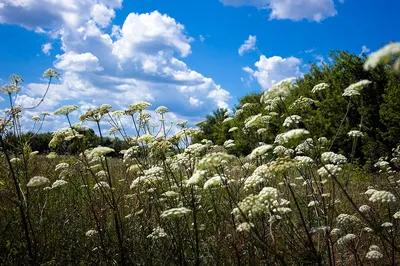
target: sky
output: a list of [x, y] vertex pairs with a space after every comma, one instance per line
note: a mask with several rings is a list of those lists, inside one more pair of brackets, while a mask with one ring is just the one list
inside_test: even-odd
[[[30, 117], [45, 110], [51, 112], [66, 104], [74, 104], [80, 107], [74, 118], [88, 109], [106, 103], [118, 110], [126, 109], [129, 104], [140, 101], [146, 101], [152, 104], [151, 111], [161, 105], [167, 106], [171, 111], [166, 118], [176, 122], [187, 119], [194, 123], [202, 120], [216, 108], [233, 108], [240, 97], [248, 93], [266, 90], [284, 78], [299, 77], [307, 73], [310, 63], [321, 65], [329, 62], [329, 51], [334, 50], [345, 50], [358, 55], [371, 53], [389, 42], [398, 40], [397, 19], [400, 2], [396, 0], [375, 1], [335, 0], [156, 0], [138, 1], [118, 0], [0, 0], [0, 86], [7, 84], [10, 74], [19, 74], [25, 79], [16, 103], [25, 107], [33, 106], [41, 99], [46, 87], [46, 81], [41, 75], [47, 68], [56, 68], [60, 73], [60, 78], [54, 82], [44, 102], [37, 109], [24, 112], [25, 123], [30, 126]], [[51, 131], [66, 125], [61, 117], [51, 117], [42, 130]], [[9, 108], [5, 95], [0, 97], [0, 109]]]

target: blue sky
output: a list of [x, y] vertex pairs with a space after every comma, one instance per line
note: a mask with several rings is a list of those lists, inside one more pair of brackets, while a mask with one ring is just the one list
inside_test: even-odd
[[[334, 0], [205, 0], [201, 1], [171, 0], [122, 1], [116, 0], [0, 0], [0, 34], [3, 38], [0, 44], [0, 86], [6, 84], [10, 74], [17, 73], [25, 79], [18, 103], [25, 107], [33, 106], [40, 99], [44, 89], [43, 71], [50, 67], [60, 70], [61, 77], [52, 88], [43, 105], [37, 110], [26, 113], [27, 117], [42, 111], [52, 111], [65, 104], [75, 104], [81, 106], [81, 112], [88, 108], [108, 103], [116, 109], [123, 109], [130, 103], [143, 100], [152, 103], [154, 108], [160, 105], [167, 105], [170, 109], [169, 120], [191, 119], [194, 123], [218, 107], [233, 107], [239, 97], [250, 92], [265, 90], [281, 79], [294, 76], [298, 77], [307, 72], [309, 62], [321, 64], [329, 61], [328, 54], [330, 50], [345, 50], [357, 54], [373, 51], [392, 40], [397, 40], [399, 34], [395, 32], [400, 4], [397, 0], [376, 1]], [[64, 124], [57, 118], [53, 119], [44, 129], [52, 130]], [[8, 106], [3, 100], [0, 104], [1, 110]]]

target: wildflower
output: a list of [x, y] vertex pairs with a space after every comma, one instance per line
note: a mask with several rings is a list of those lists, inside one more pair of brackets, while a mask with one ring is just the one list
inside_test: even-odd
[[229, 110], [225, 112], [224, 117], [227, 117], [233, 114], [233, 111], [231, 110]]
[[344, 156], [340, 154], [337, 154], [333, 152], [323, 152], [321, 156], [321, 161], [324, 163], [340, 164], [344, 164], [347, 163], [347, 158]]
[[375, 68], [378, 64], [383, 63], [389, 63], [392, 59], [393, 56], [397, 56], [400, 55], [400, 43], [391, 43], [377, 51], [369, 55], [368, 58], [364, 64], [364, 69], [367, 70]]
[[52, 185], [51, 187], [52, 189], [66, 185], [68, 182], [64, 180], [56, 180]]
[[202, 120], [202, 121], [195, 123], [196, 128], [197, 127], [199, 127], [208, 121], [206, 120]]
[[337, 224], [344, 226], [358, 224], [360, 223], [360, 219], [356, 216], [354, 215], [344, 214], [340, 214], [336, 219]]
[[163, 212], [161, 215], [162, 218], [173, 219], [180, 218], [192, 212], [191, 211], [191, 210], [187, 208], [183, 207], [177, 207], [179, 208], [175, 208], [169, 209]]
[[235, 146], [234, 142], [235, 141], [230, 139], [226, 141], [225, 141], [223, 145], [225, 148], [230, 148]]
[[184, 120], [179, 122], [175, 125], [183, 127], [188, 123], [188, 120]]
[[169, 109], [165, 106], [160, 106], [154, 111], [159, 114], [164, 114], [169, 112]]
[[296, 139], [302, 137], [302, 136], [310, 134], [310, 132], [304, 129], [293, 129], [291, 130], [281, 134], [277, 135], [275, 139], [275, 143], [277, 143], [281, 145], [285, 144], [294, 139]]
[[199, 183], [200, 183], [200, 182], [204, 176], [206, 172], [207, 171], [201, 170], [196, 170], [190, 178], [187, 183], [189, 185], [195, 185]]
[[95, 236], [98, 232], [98, 231], [91, 229], [93, 230], [89, 230], [84, 234], [88, 237], [92, 237]]
[[233, 120], [233, 117], [229, 117], [225, 118], [222, 122], [223, 123], [229, 122], [229, 121]]
[[37, 116], [33, 116], [32, 119], [32, 120], [36, 122], [41, 121], [41, 118], [40, 117], [36, 115]]
[[222, 185], [223, 181], [224, 180], [226, 179], [220, 176], [215, 176], [211, 178], [205, 182], [203, 188], [206, 189], [212, 187], [216, 187]]
[[311, 201], [310, 203], [309, 201], [308, 207], [313, 207], [319, 204], [319, 202], [317, 201]]
[[158, 226], [152, 230], [154, 231], [149, 235], [148, 234], [147, 238], [157, 239], [162, 238], [169, 236], [165, 233], [164, 229]]
[[335, 236], [340, 234], [341, 230], [339, 228], [335, 228], [331, 230], [330, 235]]
[[377, 260], [383, 258], [383, 254], [380, 252], [380, 248], [379, 247], [375, 245], [371, 245], [369, 248], [369, 250], [366, 255], [366, 259], [373, 260]]
[[397, 211], [397, 212], [393, 214], [393, 218], [396, 219], [400, 219], [400, 211]]
[[58, 78], [59, 76], [59, 75], [58, 71], [50, 68], [48, 69], [45, 71], [44, 70], [43, 77]]
[[53, 159], [57, 157], [57, 153], [54, 152], [50, 152], [46, 157], [50, 159]]
[[115, 152], [114, 148], [113, 150], [112, 148], [99, 146], [99, 147], [94, 148], [90, 151], [89, 156], [91, 158], [98, 156], [99, 157], [103, 156], [107, 154]]
[[16, 157], [14, 158], [13, 158], [9, 161], [12, 163], [17, 163], [21, 161], [21, 159]]
[[[313, 99], [302, 96], [301, 96], [293, 102], [289, 107], [290, 110], [294, 110], [292, 109], [299, 110], [306, 110], [313, 104], [317, 102], [318, 101], [313, 100]], [[269, 115], [273, 116], [272, 115], [271, 112]]]
[[78, 133], [75, 129], [71, 128], [62, 128], [53, 133], [53, 136], [50, 142], [49, 143], [49, 147], [54, 148], [63, 141], [66, 141], [71, 140], [75, 138], [81, 138], [84, 136], [83, 135]]
[[237, 231], [240, 232], [250, 232], [251, 228], [255, 226], [254, 225], [253, 223], [244, 222], [244, 223], [239, 224], [237, 228]]
[[305, 166], [310, 165], [314, 163], [314, 160], [311, 158], [307, 156], [297, 156], [293, 159], [296, 161], [297, 161], [300, 166]]
[[373, 202], [386, 203], [391, 203], [396, 202], [396, 198], [392, 193], [385, 191], [374, 191], [370, 196], [369, 201]]
[[264, 180], [260, 175], [254, 174], [246, 178], [246, 179], [244, 183], [244, 190], [248, 190], [248, 189], [256, 187], [264, 182]]
[[289, 127], [293, 124], [299, 124], [302, 118], [300, 117], [302, 116], [296, 115], [292, 115], [288, 117], [284, 120], [283, 125], [285, 127]]
[[360, 131], [356, 130], [351, 130], [353, 131], [348, 132], [348, 135], [351, 137], [362, 137], [363, 135], [364, 134]]
[[176, 197], [180, 194], [174, 191], [168, 191], [164, 193], [163, 194], [163, 195], [169, 198], [170, 198]]
[[11, 94], [13, 93], [17, 93], [21, 90], [20, 89], [18, 86], [14, 85], [10, 84], [12, 85], [5, 85], [0, 88], [0, 92], [3, 93]]
[[343, 246], [341, 245], [345, 245], [353, 241], [357, 238], [356, 235], [352, 234], [348, 234], [338, 239], [337, 244]]
[[365, 255], [366, 259], [373, 260], [377, 260], [383, 258], [383, 254], [381, 252], [374, 250], [367, 252], [366, 257]]
[[371, 207], [367, 205], [363, 205], [359, 207], [359, 211], [363, 213], [369, 212], [371, 209]]
[[110, 187], [108, 183], [104, 181], [99, 181], [101, 182], [96, 183], [94, 187], [93, 186], [93, 190], [100, 190], [101, 188], [106, 189], [110, 189]]
[[254, 149], [253, 150], [249, 156], [250, 159], [257, 159], [255, 158], [263, 156], [267, 155], [267, 152], [273, 149], [273, 146], [268, 144], [265, 144], [261, 146]]
[[67, 105], [60, 107], [60, 108], [55, 111], [54, 110], [54, 115], [58, 115], [60, 114], [67, 115], [72, 112], [78, 109], [78, 106], [74, 105]]
[[316, 91], [321, 91], [326, 89], [330, 87], [329, 86], [327, 83], [320, 83], [316, 85], [315, 85], [312, 90], [311, 92], [314, 93], [318, 92]]
[[342, 96], [346, 96], [350, 97], [352, 96], [356, 96], [360, 95], [360, 91], [365, 87], [372, 83], [371, 81], [367, 80], [361, 80], [361, 81], [354, 83], [347, 87], [342, 95]]
[[69, 164], [64, 162], [65, 163], [60, 163], [56, 165], [55, 170], [55, 171], [67, 169], [69, 166]]
[[385, 223], [381, 224], [381, 227], [391, 227], [394, 225], [392, 223], [388, 222], [383, 222]]
[[31, 178], [27, 184], [27, 187], [35, 187], [42, 186], [51, 182], [50, 181], [48, 178], [41, 176], [36, 176], [32, 178]]
[[142, 101], [143, 102], [139, 102], [135, 103], [129, 105], [129, 110], [127, 110], [129, 114], [132, 114], [136, 112], [142, 112], [143, 110], [152, 106], [150, 103]]

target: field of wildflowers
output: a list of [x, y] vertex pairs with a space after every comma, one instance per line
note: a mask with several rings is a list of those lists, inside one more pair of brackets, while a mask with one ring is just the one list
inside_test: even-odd
[[[276, 116], [284, 117], [283, 127], [287, 129], [277, 135], [273, 143], [260, 143], [246, 158], [230, 154], [229, 149], [235, 145], [235, 139], [228, 140], [221, 147], [206, 139], [198, 143], [191, 143], [200, 130], [187, 126], [187, 120], [175, 124], [176, 131], [173, 135], [164, 116], [169, 110], [165, 106], [158, 107], [155, 111], [158, 117], [152, 118], [146, 109], [152, 106], [145, 102], [132, 103], [125, 111], [113, 110], [111, 105], [104, 104], [83, 114], [79, 121], [71, 121], [70, 116], [79, 107], [71, 105], [56, 110], [53, 115], [63, 116], [69, 127], [59, 129], [54, 134], [49, 146], [54, 149], [67, 141], [76, 144], [79, 150], [78, 155], [39, 154], [31, 149], [27, 140], [20, 138], [17, 146], [6, 145], [4, 137], [8, 134], [22, 136], [20, 117], [25, 109], [14, 105], [14, 98], [20, 88], [22, 77], [12, 75], [9, 84], [1, 89], [9, 96], [10, 108], [0, 122], [1, 169], [0, 174], [0, 264], [9, 265], [247, 265], [394, 265], [400, 262], [400, 245], [399, 232], [400, 220], [399, 189], [400, 147], [394, 150], [391, 158], [380, 159], [375, 165], [379, 172], [373, 175], [361, 171], [354, 163], [354, 152], [347, 156], [331, 151], [332, 143], [336, 140], [314, 135], [292, 110], [310, 107], [316, 100], [300, 96], [290, 108], [282, 105], [295, 84], [293, 79], [283, 80], [262, 94], [261, 103], [268, 114], [258, 114], [246, 117], [245, 128], [232, 128], [228, 131], [245, 130], [267, 135], [269, 121]], [[109, 131], [129, 143], [130, 147], [121, 152], [121, 159], [111, 155], [115, 151], [109, 147], [87, 148], [84, 135], [85, 125], [94, 125], [102, 139], [102, 121], [107, 121], [111, 127]], [[392, 43], [370, 56], [364, 66], [367, 70], [400, 54], [400, 44]], [[343, 93], [343, 98], [362, 97], [362, 90], [372, 83], [366, 79], [348, 86]], [[354, 150], [363, 134], [361, 130], [348, 131]], [[48, 91], [58, 73], [50, 69], [43, 74], [49, 79]], [[330, 84], [320, 83], [309, 89], [314, 93], [329, 89]], [[39, 130], [49, 113], [32, 118]], [[226, 122], [244, 114], [240, 108], [236, 113], [226, 112]], [[132, 125], [122, 124], [123, 117], [130, 117]], [[153, 128], [152, 119], [160, 120], [160, 126]], [[400, 59], [393, 63], [394, 70], [398, 71]], [[128, 127], [136, 131], [133, 136], [126, 133]], [[364, 120], [360, 115], [360, 130]]]

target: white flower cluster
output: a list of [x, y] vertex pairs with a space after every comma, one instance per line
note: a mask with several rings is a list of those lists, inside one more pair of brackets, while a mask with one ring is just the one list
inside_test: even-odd
[[355, 234], [346, 234], [346, 235], [338, 239], [337, 242], [338, 245], [341, 246], [349, 244], [357, 238]]
[[342, 171], [342, 168], [338, 165], [330, 164], [326, 164], [318, 169], [317, 172], [319, 175], [320, 176], [324, 178], [339, 176]]
[[51, 182], [50, 181], [48, 178], [41, 176], [33, 176], [35, 177], [31, 178], [27, 184], [27, 187], [37, 187], [45, 185]]
[[154, 183], [163, 179], [164, 171], [164, 169], [160, 167], [156, 166], [153, 167], [147, 170], [144, 170], [144, 175], [137, 178], [132, 182], [130, 188], [132, 189], [136, 187], [140, 184], [150, 185]]
[[290, 110], [300, 110], [304, 111], [306, 110], [315, 103], [318, 101], [313, 100], [313, 99], [302, 96], [299, 97], [299, 98], [292, 103], [289, 107]]
[[53, 189], [64, 186], [67, 184], [68, 184], [68, 182], [64, 180], [57, 180], [52, 184], [51, 188]]
[[272, 117], [268, 115], [263, 116], [262, 114], [256, 114], [258, 115], [251, 116], [245, 120], [245, 128], [260, 127], [264, 127], [268, 124]]
[[375, 245], [371, 245], [369, 248], [369, 250], [366, 255], [366, 259], [373, 260], [377, 260], [383, 258], [383, 254], [380, 252], [380, 248], [379, 247]]
[[88, 237], [92, 237], [98, 234], [98, 231], [91, 229], [92, 230], [89, 230], [84, 234]]
[[292, 115], [288, 117], [284, 120], [283, 125], [285, 127], [289, 127], [293, 124], [298, 124], [300, 123], [302, 118], [300, 117], [302, 116], [296, 115]]
[[333, 152], [324, 152], [323, 154], [322, 152], [321, 159], [322, 163], [327, 164], [331, 163], [334, 164], [339, 165], [348, 163], [347, 162], [347, 158], [344, 156], [340, 154], [337, 154]]
[[329, 84], [325, 83], [320, 83], [316, 85], [315, 85], [312, 90], [312, 91], [310, 92], [315, 93], [319, 91], [325, 90], [325, 89], [329, 88]]
[[218, 175], [213, 177], [212, 177], [205, 182], [203, 188], [206, 189], [213, 187], [217, 187], [222, 185], [225, 178]]
[[364, 134], [360, 131], [356, 130], [351, 130], [353, 131], [348, 132], [348, 136], [353, 137], [362, 137], [363, 135]]
[[175, 208], [169, 209], [163, 212], [161, 215], [162, 218], [173, 219], [180, 218], [192, 212], [191, 211], [191, 210], [187, 208], [183, 207], [177, 207], [179, 208]]
[[380, 191], [373, 189], [369, 189], [364, 193], [369, 196], [369, 201], [376, 203], [391, 203], [396, 202], [396, 197], [391, 193], [387, 191]]
[[389, 43], [389, 44], [385, 46], [379, 50], [369, 55], [368, 58], [364, 64], [364, 69], [367, 70], [374, 68], [379, 64], [382, 63], [389, 63], [392, 59], [393, 56], [399, 56], [400, 54], [400, 43]]
[[230, 148], [235, 146], [234, 141], [235, 140], [230, 139], [226, 141], [225, 141], [223, 145], [225, 148]]
[[280, 144], [278, 145], [283, 145], [294, 139], [300, 138], [306, 135], [309, 135], [310, 133], [310, 132], [304, 129], [293, 129], [284, 133], [278, 134], [275, 139], [275, 143]]
[[255, 159], [259, 157], [266, 156], [268, 151], [272, 150], [273, 148], [273, 146], [268, 144], [264, 144], [264, 145], [258, 147], [254, 149], [248, 157], [250, 158], [248, 159]]
[[63, 141], [68, 141], [73, 139], [74, 138], [81, 138], [84, 136], [80, 134], [74, 129], [70, 128], [62, 128], [53, 133], [53, 136], [50, 142], [49, 143], [49, 147], [54, 148]]
[[349, 97], [361, 95], [360, 92], [362, 89], [372, 83], [371, 81], [367, 80], [361, 80], [361, 81], [354, 83], [347, 87], [342, 95], [342, 96], [346, 96]]
[[159, 227], [154, 228], [152, 233], [151, 234], [146, 237], [148, 238], [157, 239], [166, 237], [168, 236], [164, 230], [164, 229], [158, 226]]
[[102, 189], [110, 189], [110, 187], [108, 183], [104, 181], [99, 181], [101, 182], [96, 183], [93, 188], [93, 190], [97, 190], [100, 191]]
[[254, 224], [252, 223], [245, 222], [240, 224], [237, 227], [237, 231], [240, 232], [250, 232], [252, 227], [254, 227]]

